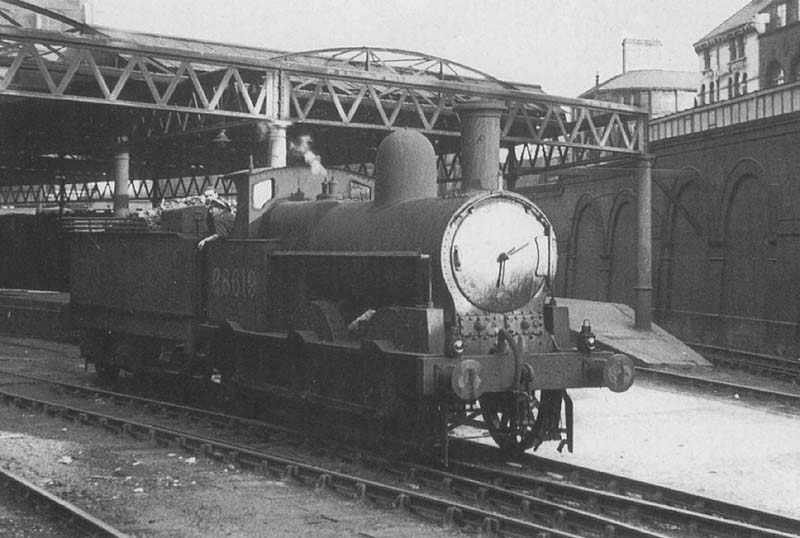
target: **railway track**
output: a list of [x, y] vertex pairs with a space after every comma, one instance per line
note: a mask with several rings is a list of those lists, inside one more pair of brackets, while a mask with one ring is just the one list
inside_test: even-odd
[[38, 409], [45, 413], [85, 424], [92, 425], [164, 446], [174, 446], [221, 461], [317, 488], [326, 488], [356, 499], [372, 501], [378, 505], [406, 510], [425, 518], [439, 521], [444, 524], [508, 536], [533, 536], [567, 538], [580, 536], [557, 528], [507, 516], [439, 496], [427, 494], [411, 488], [398, 487], [306, 463], [296, 459], [279, 456], [245, 446], [169, 428], [90, 411], [86, 409], [24, 396], [2, 389], [0, 395], [4, 401], [28, 409]]
[[[0, 468], [0, 488], [5, 496], [11, 496], [11, 502], [23, 506], [23, 511], [32, 513], [31, 519], [39, 521], [46, 519], [53, 521], [63, 534], [83, 537], [98, 538], [130, 538], [130, 536], [72, 504], [50, 493], [46, 490], [7, 470]], [[31, 521], [26, 521], [27, 528], [32, 525]]]
[[[451, 467], [464, 476], [488, 477], [508, 488], [534, 490], [540, 495], [550, 499], [582, 497], [585, 503], [599, 510], [604, 502], [608, 502], [608, 512], [619, 512], [620, 506], [625, 508], [624, 516], [634, 520], [652, 520], [657, 527], [666, 523], [672, 518], [676, 525], [695, 532], [701, 529], [694, 520], [685, 519], [685, 515], [702, 514], [712, 526], [718, 520], [730, 520], [780, 530], [791, 535], [800, 535], [800, 520], [749, 508], [625, 477], [561, 462], [526, 453], [510, 461], [513, 471], [500, 465], [484, 465], [458, 458], [451, 459]], [[455, 441], [454, 452], [464, 450], [470, 457], [484, 460], [497, 457], [493, 447], [468, 441]], [[629, 501], [628, 505], [621, 503], [619, 497], [623, 497]]]
[[756, 400], [781, 403], [787, 405], [800, 408], [800, 394], [773, 390], [740, 384], [726, 382], [695, 375], [662, 370], [646, 367], [636, 367], [637, 375], [681, 385], [692, 387], [705, 387], [723, 393], [738, 397], [750, 397]]
[[684, 342], [689, 346], [702, 355], [715, 365], [721, 365], [746, 371], [756, 374], [769, 376], [791, 381], [800, 382], [800, 359], [763, 354], [692, 342]]
[[[497, 448], [472, 442], [454, 440], [454, 449], [464, 457], [456, 459], [447, 471], [404, 462], [388, 461], [372, 454], [358, 458], [381, 473], [388, 471], [396, 477], [396, 483], [411, 486], [384, 485], [360, 476], [347, 475], [254, 449], [246, 440], [240, 443], [224, 442], [185, 431], [132, 421], [40, 401], [29, 401], [26, 405], [39, 407], [47, 412], [163, 444], [174, 444], [196, 452], [254, 469], [290, 476], [316, 487], [328, 487], [348, 495], [372, 499], [379, 504], [401, 507], [450, 525], [490, 530], [506, 535], [651, 537], [693, 534], [704, 536], [800, 536], [800, 522], [794, 520], [632, 480], [527, 455], [516, 460], [513, 470], [497, 465], [473, 463], [486, 459], [498, 461]], [[62, 388], [95, 399], [99, 397], [192, 421], [204, 421], [238, 428], [265, 440], [277, 432], [302, 436], [299, 432], [253, 420], [79, 386], [60, 384]], [[19, 397], [4, 391], [3, 400], [20, 403]]]

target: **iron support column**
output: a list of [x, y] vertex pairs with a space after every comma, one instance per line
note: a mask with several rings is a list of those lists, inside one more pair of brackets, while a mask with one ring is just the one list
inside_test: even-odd
[[635, 313], [635, 328], [639, 330], [652, 330], [652, 224], [652, 168], [654, 156], [645, 154], [639, 161], [637, 167], [637, 208], [638, 222], [637, 263], [637, 283], [635, 287], [636, 304]]
[[268, 139], [269, 147], [268, 167], [272, 168], [278, 168], [287, 166], [287, 154], [286, 129], [289, 123], [281, 121], [270, 122]]
[[127, 137], [121, 137], [119, 141], [122, 144], [117, 147], [114, 159], [115, 161], [115, 170], [114, 177], [115, 181], [113, 203], [113, 208], [115, 216], [120, 217], [125, 217], [129, 215], [129, 197], [128, 192], [130, 180], [130, 154], [128, 146], [126, 145]]
[[462, 190], [499, 190], [499, 159], [501, 130], [500, 123], [501, 114], [508, 108], [502, 102], [481, 100], [468, 102], [456, 106], [455, 110], [459, 115], [461, 127]]

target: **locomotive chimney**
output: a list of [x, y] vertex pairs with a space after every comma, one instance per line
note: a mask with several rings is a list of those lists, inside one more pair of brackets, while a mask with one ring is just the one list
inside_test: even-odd
[[433, 147], [428, 139], [417, 131], [402, 129], [389, 134], [381, 143], [378, 149], [376, 161], [374, 202], [379, 206], [386, 205], [406, 200], [420, 198], [435, 198], [437, 194], [437, 178], [436, 159]]
[[456, 106], [455, 111], [460, 115], [461, 129], [462, 191], [476, 190], [498, 190], [500, 136], [500, 118], [506, 107], [502, 102], [481, 100], [468, 102]]

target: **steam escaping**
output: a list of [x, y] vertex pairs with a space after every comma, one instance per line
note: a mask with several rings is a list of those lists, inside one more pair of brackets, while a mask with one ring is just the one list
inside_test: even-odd
[[253, 133], [256, 140], [262, 142], [268, 140], [270, 131], [270, 126], [269, 122], [265, 121], [260, 121], [252, 124]]
[[312, 144], [311, 136], [307, 134], [302, 134], [289, 141], [289, 151], [294, 155], [302, 157], [307, 165], [310, 166], [313, 175], [327, 175], [327, 170], [321, 165], [320, 157], [313, 152], [311, 148]]

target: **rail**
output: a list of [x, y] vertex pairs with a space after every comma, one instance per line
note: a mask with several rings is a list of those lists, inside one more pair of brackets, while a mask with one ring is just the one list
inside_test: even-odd
[[680, 112], [651, 120], [649, 124], [649, 142], [654, 143], [676, 137], [706, 132], [711, 130], [793, 113], [800, 112], [800, 82], [797, 82], [755, 92], [734, 98]]
[[755, 373], [767, 375], [795, 383], [800, 382], [800, 358], [779, 356], [696, 342], [684, 341], [685, 344], [691, 347], [715, 365], [722, 365]]
[[27, 505], [34, 504], [34, 510], [40, 513], [50, 513], [60, 519], [63, 526], [74, 529], [88, 536], [111, 538], [131, 538], [131, 536], [115, 528], [71, 503], [19, 476], [5, 469], [0, 468], [0, 486], [5, 491], [11, 491]]
[[800, 394], [738, 383], [734, 383], [697, 375], [664, 370], [648, 367], [637, 367], [636, 371], [639, 379], [653, 378], [663, 382], [686, 386], [694, 390], [700, 387], [710, 389], [715, 395], [731, 395], [737, 398], [746, 398], [754, 401], [775, 402], [790, 406], [800, 407]]

